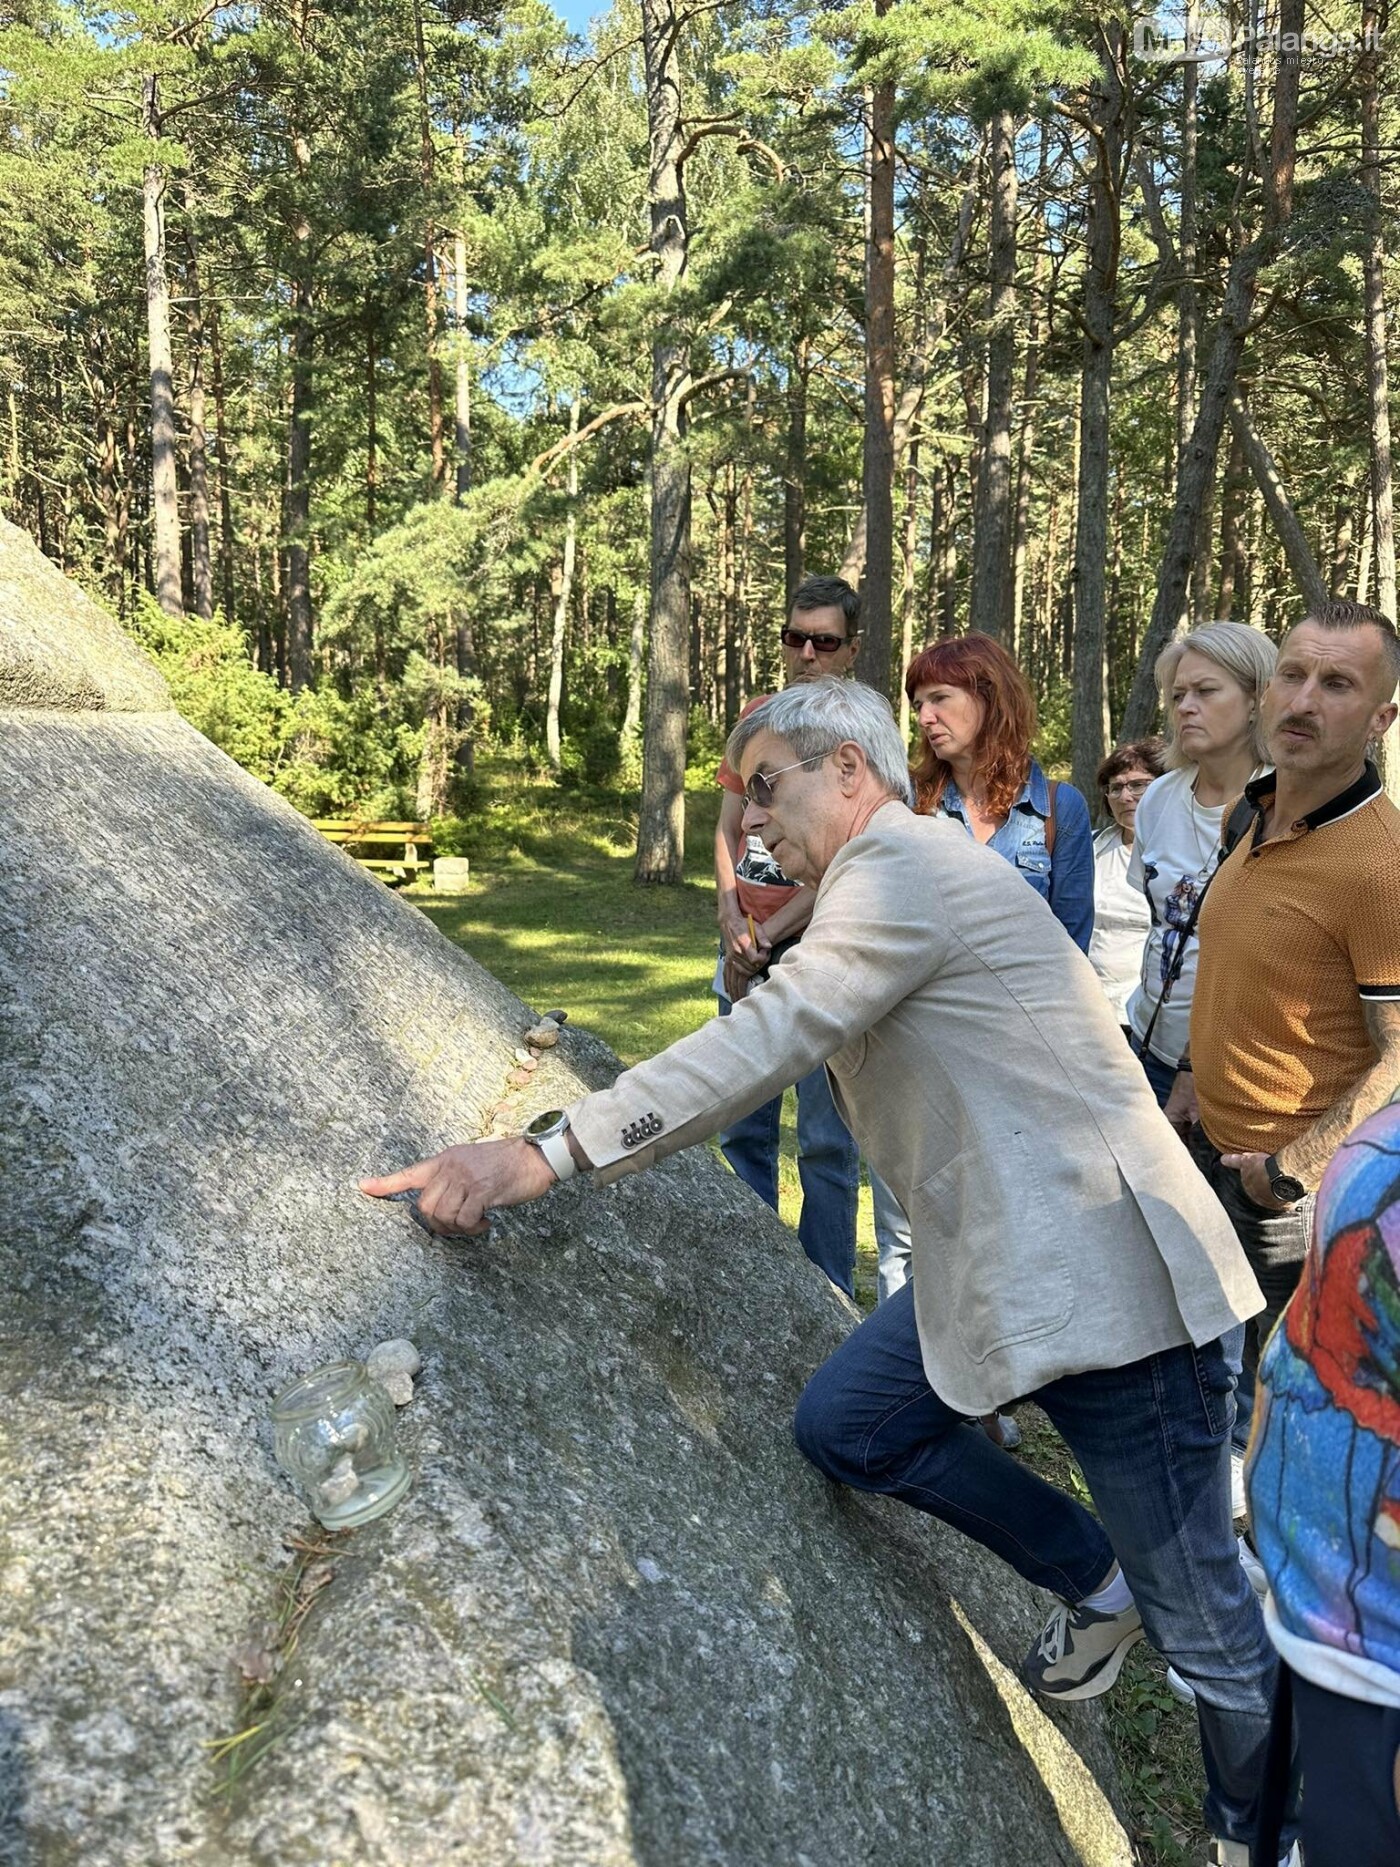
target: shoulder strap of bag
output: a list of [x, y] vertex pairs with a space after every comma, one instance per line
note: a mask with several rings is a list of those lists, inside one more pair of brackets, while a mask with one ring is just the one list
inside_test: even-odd
[[1059, 781], [1049, 780], [1047, 784], [1048, 796], [1048, 811], [1045, 826], [1045, 842], [1047, 855], [1053, 857], [1057, 824], [1056, 813], [1056, 803]]

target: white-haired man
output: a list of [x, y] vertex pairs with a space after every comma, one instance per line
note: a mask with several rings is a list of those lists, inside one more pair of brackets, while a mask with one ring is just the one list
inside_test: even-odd
[[[1260, 1307], [1260, 1295], [1225, 1215], [1166, 1124], [1083, 955], [1014, 869], [950, 824], [909, 810], [906, 752], [885, 700], [857, 684], [822, 679], [777, 695], [735, 727], [727, 755], [745, 782], [746, 821], [785, 869], [816, 890], [808, 932], [758, 993], [524, 1137], [456, 1148], [362, 1187], [378, 1197], [413, 1189], [425, 1224], [455, 1234], [484, 1231], [486, 1209], [535, 1199], [580, 1168], [609, 1180], [704, 1138], [825, 1059], [847, 1123], [909, 1213], [913, 1240], [913, 1281], [865, 1320], [807, 1385], [794, 1422], [798, 1446], [826, 1474], [856, 1487], [891, 1494], [960, 1528], [1063, 1600], [1023, 1664], [1025, 1680], [1044, 1695], [1075, 1700], [1105, 1691], [1144, 1630], [1195, 1688], [1207, 1771], [1206, 1821], [1224, 1842], [1246, 1845], [1252, 1835], [1275, 1670], [1259, 1607], [1237, 1558], [1227, 1487], [1233, 1378], [1219, 1339]], [[1025, 1469], [970, 1422], [1014, 1398], [1034, 1395], [1075, 1451], [1103, 1521]]]

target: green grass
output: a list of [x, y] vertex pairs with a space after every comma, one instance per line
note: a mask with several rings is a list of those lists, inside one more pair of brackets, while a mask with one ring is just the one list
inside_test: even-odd
[[[607, 792], [561, 792], [550, 783], [492, 773], [484, 784], [484, 804], [472, 823], [472, 888], [460, 901], [410, 896], [441, 930], [540, 1012], [559, 1006], [603, 1037], [627, 1064], [652, 1054], [715, 1014], [711, 990], [716, 948], [711, 850], [719, 797], [712, 787], [687, 794], [686, 883], [678, 888], [636, 888], [631, 879], [636, 820], [632, 801]], [[1205, 1851], [1200, 1820], [1201, 1770], [1194, 1714], [1166, 1691], [1164, 1664], [1143, 1642], [1134, 1650], [1105, 1706], [1136, 1844], [1145, 1867], [1182, 1867]], [[1025, 1459], [1041, 1474], [1089, 1503], [1079, 1471], [1061, 1438], [1037, 1408], [1021, 1408]], [[794, 1156], [793, 1097], [785, 1099], [780, 1187], [782, 1216], [795, 1224], [800, 1198]], [[857, 1289], [864, 1308], [874, 1302], [875, 1252], [868, 1191], [862, 1189]]]
[[[653, 1054], [716, 1015], [712, 986], [717, 950], [712, 852], [719, 802], [717, 786], [691, 792], [686, 797], [686, 882], [678, 887], [638, 887], [631, 881], [636, 830], [635, 800], [603, 791], [561, 791], [548, 782], [494, 772], [483, 781], [484, 805], [472, 821], [470, 894], [438, 901], [426, 892], [408, 895], [443, 932], [540, 1013], [558, 1006], [603, 1038], [627, 1065]], [[784, 1102], [780, 1167], [780, 1212], [794, 1226], [801, 1206], [795, 1151], [795, 1100], [790, 1091]], [[868, 1189], [863, 1188], [858, 1225], [857, 1290], [866, 1308], [874, 1302], [876, 1253]]]

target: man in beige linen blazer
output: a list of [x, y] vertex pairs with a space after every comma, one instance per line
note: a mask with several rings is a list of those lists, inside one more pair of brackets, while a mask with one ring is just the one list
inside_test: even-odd
[[[909, 811], [905, 751], [885, 700], [857, 685], [826, 679], [776, 695], [735, 728], [727, 756], [747, 782], [745, 828], [757, 831], [788, 873], [818, 888], [805, 939], [725, 1020], [715, 1020], [559, 1115], [546, 1135], [457, 1148], [363, 1187], [377, 1196], [414, 1188], [422, 1221], [441, 1231], [482, 1232], [486, 1208], [534, 1198], [581, 1167], [606, 1182], [707, 1137], [825, 1060], [850, 1129], [910, 1214], [913, 1283], [872, 1313], [808, 1385], [795, 1422], [800, 1448], [833, 1478], [897, 1496], [963, 1529], [1064, 1600], [1022, 1667], [1027, 1682], [1046, 1695], [1079, 1699], [1107, 1689], [1143, 1629], [1195, 1688], [1208, 1767], [1207, 1825], [1229, 1844], [1249, 1841], [1275, 1668], [1257, 1604], [1236, 1558], [1227, 1480], [1233, 1373], [1222, 1344], [1262, 1302], [1230, 1224], [1160, 1112], [1083, 955], [1015, 871], [956, 827]], [[1077, 1454], [1104, 1525], [968, 1425], [968, 1419], [1033, 1394]]]

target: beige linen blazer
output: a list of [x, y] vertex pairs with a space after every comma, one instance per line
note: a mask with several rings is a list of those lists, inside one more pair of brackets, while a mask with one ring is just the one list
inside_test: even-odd
[[571, 1121], [603, 1183], [712, 1135], [826, 1061], [841, 1111], [862, 1149], [901, 1200], [911, 1222], [915, 1306], [925, 1370], [933, 1387], [953, 1408], [978, 1416], [1069, 1373], [1126, 1364], [1173, 1345], [1206, 1343], [1262, 1308], [1262, 1299], [1228, 1218], [1161, 1113], [1085, 957], [1016, 869], [949, 820], [921, 817], [892, 800], [837, 854], [819, 887], [808, 931], [767, 980], [733, 1009], [570, 1108]]

